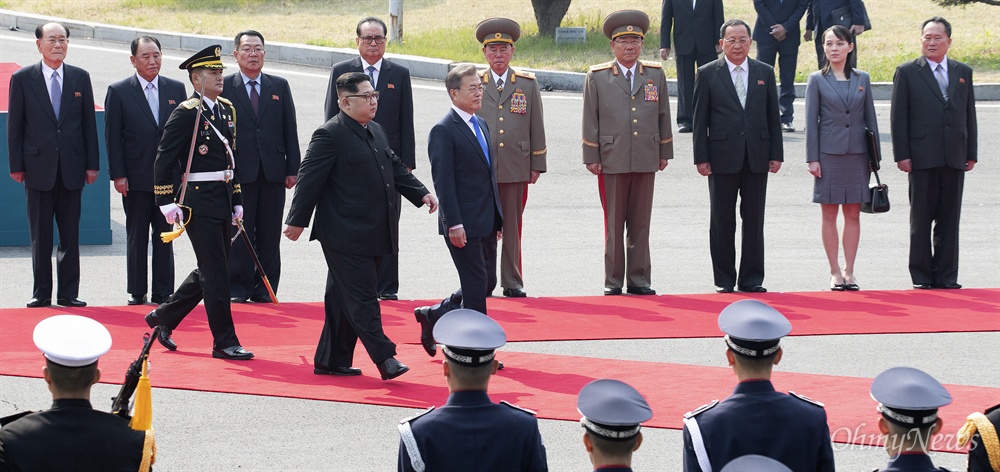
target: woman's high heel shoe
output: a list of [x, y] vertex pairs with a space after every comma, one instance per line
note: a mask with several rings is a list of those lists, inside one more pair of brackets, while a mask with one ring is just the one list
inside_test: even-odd
[[847, 290], [846, 286], [843, 279], [839, 277], [835, 276], [831, 276], [830, 289], [832, 291], [843, 291]]
[[849, 276], [844, 276], [844, 289], [848, 291], [859, 291], [860, 289], [857, 283], [857, 281], [853, 275]]

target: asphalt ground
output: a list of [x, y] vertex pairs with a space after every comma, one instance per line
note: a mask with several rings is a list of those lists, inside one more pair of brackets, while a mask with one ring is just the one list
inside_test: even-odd
[[[155, 388], [154, 398], [159, 470], [391, 470], [395, 464], [398, 444], [397, 421], [418, 411], [414, 409]], [[603, 225], [596, 181], [581, 165], [580, 123], [581, 95], [574, 93], [543, 93], [548, 139], [548, 170], [530, 190], [523, 231], [524, 287], [531, 296], [600, 295], [603, 287]], [[884, 369], [901, 364], [921, 368], [945, 383], [1000, 387], [1000, 322], [996, 331], [985, 333], [789, 337], [780, 370], [872, 378]], [[675, 135], [673, 162], [657, 176], [651, 237], [654, 290], [668, 294], [703, 293], [713, 291], [708, 242], [708, 182], [694, 170], [690, 135]], [[784, 135], [785, 165], [769, 179], [766, 225], [767, 276], [764, 285], [774, 292], [826, 290], [829, 278], [820, 236], [820, 210], [811, 200], [812, 178], [805, 169], [804, 135], [798, 119], [799, 132]], [[978, 106], [980, 163], [966, 178], [962, 224], [961, 283], [967, 287], [1000, 287], [1000, 169], [996, 159], [1000, 145], [1000, 103], [980, 102]], [[908, 214], [906, 176], [887, 161], [881, 180], [889, 185], [893, 208], [888, 214], [862, 215], [862, 239], [855, 269], [862, 289], [905, 290], [911, 288], [907, 270]], [[435, 218], [422, 209], [404, 208], [401, 224], [401, 298], [434, 300], [451, 292], [459, 283], [441, 236], [437, 235]], [[594, 357], [725, 366], [720, 339], [677, 339], [671, 340], [585, 341], [511, 343], [503, 349]], [[124, 212], [117, 194], [111, 190], [112, 245], [81, 247], [82, 280], [79, 296], [94, 306], [122, 305], [126, 301]], [[281, 301], [321, 301], [326, 269], [318, 243], [284, 241], [282, 273], [278, 294]], [[304, 151], [313, 130], [321, 124], [329, 69], [269, 62], [264, 71], [289, 79], [297, 106], [300, 142]], [[107, 85], [134, 72], [128, 62], [128, 45], [72, 38], [67, 62], [90, 71], [97, 103], [103, 103]], [[426, 150], [426, 133], [450, 107], [442, 82], [413, 80], [419, 179], [431, 186]], [[541, 420], [540, 424], [552, 471], [587, 470], [590, 466], [580, 440], [582, 431], [576, 422]], [[23, 307], [31, 293], [29, 247], [0, 247], [0, 308]], [[682, 439], [678, 430], [645, 428], [645, 441], [633, 460], [637, 470], [680, 470]], [[0, 376], [0, 416], [27, 409], [44, 409], [51, 400], [42, 380]], [[885, 452], [878, 448], [834, 444], [838, 470], [870, 470], [885, 464]], [[0, 62], [34, 63], [40, 60], [30, 33], [4, 32], [0, 34]], [[196, 263], [190, 245], [183, 237], [175, 245], [178, 283]], [[176, 68], [190, 53], [165, 49], [163, 74], [187, 83], [185, 72]], [[876, 102], [885, 158], [890, 159], [888, 102]], [[954, 469], [964, 469], [965, 455], [935, 453], [935, 463]], [[94, 388], [94, 405], [103, 409], [118, 386], [101, 384]], [[837, 392], [799, 392], [815, 398], [836, 398]], [[614, 377], [613, 371], [580, 373], [594, 377]], [[185, 343], [183, 324], [174, 334], [178, 343]], [[361, 363], [366, 375], [375, 375], [374, 365]], [[945, 425], [944, 432], [954, 434], [960, 425]], [[399, 359], [405, 363], [427, 362], [427, 358]], [[803, 114], [801, 99], [796, 101], [797, 117]], [[664, 378], [664, 388], [681, 388]], [[238, 70], [230, 59], [227, 74]], [[233, 309], [239, 327], [239, 307]], [[104, 373], [115, 380], [120, 373]]]

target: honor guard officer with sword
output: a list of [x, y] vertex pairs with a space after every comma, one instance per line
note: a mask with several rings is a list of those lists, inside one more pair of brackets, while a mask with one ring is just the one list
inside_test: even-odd
[[[222, 46], [214, 45], [204, 49], [182, 63], [179, 68], [187, 69], [195, 94], [172, 112], [166, 124], [154, 166], [154, 191], [157, 202], [168, 223], [178, 223], [188, 233], [197, 259], [197, 266], [170, 297], [144, 318], [150, 327], [161, 326], [157, 339], [167, 350], [176, 350], [177, 346], [171, 337], [171, 331], [203, 300], [214, 342], [212, 353], [213, 358], [244, 360], [253, 358], [253, 353], [243, 348], [236, 334], [231, 312], [227, 259], [230, 247], [232, 226], [242, 219], [240, 184], [235, 180], [233, 151], [235, 112], [230, 101], [220, 97], [224, 84], [220, 54]], [[173, 189], [172, 176], [179, 165], [183, 170], [181, 188]]]
[[[504, 18], [490, 18], [479, 23], [475, 32], [476, 38], [483, 46], [483, 54], [490, 68], [481, 73], [484, 89], [481, 109], [477, 113], [490, 130], [491, 155], [497, 159], [497, 184], [504, 215], [500, 261], [500, 283], [505, 297], [525, 297], [521, 259], [521, 236], [522, 216], [527, 199], [528, 184], [534, 184], [542, 172], [546, 171], [546, 145], [540, 89], [533, 74], [509, 68], [509, 64], [514, 54], [514, 44], [520, 37], [520, 27], [517, 22]], [[490, 275], [489, 293], [496, 287], [496, 273]]]
[[583, 415], [580, 421], [585, 431], [583, 442], [596, 472], [631, 472], [632, 453], [639, 448], [642, 442], [641, 423], [652, 418], [652, 411], [643, 396], [631, 386], [620, 381], [611, 379], [598, 379], [586, 384], [578, 394], [577, 410]]

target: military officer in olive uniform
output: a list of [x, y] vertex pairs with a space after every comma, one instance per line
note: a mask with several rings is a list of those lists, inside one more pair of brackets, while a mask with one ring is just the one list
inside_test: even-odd
[[[172, 112], [165, 126], [154, 165], [154, 191], [157, 203], [167, 222], [183, 221], [197, 259], [197, 266], [169, 298], [145, 317], [149, 327], [162, 326], [157, 340], [168, 350], [176, 350], [177, 346], [171, 337], [171, 331], [203, 300], [214, 342], [212, 356], [216, 358], [243, 360], [252, 358], [253, 354], [241, 346], [232, 320], [227, 262], [233, 221], [242, 218], [240, 186], [234, 173], [235, 111], [230, 101], [220, 97], [224, 84], [221, 46], [213, 45], [197, 53], [180, 65], [180, 69], [187, 69], [195, 94]], [[182, 189], [175, 189], [171, 183], [176, 168], [182, 171]], [[191, 139], [192, 131], [196, 133], [194, 144]]]
[[[629, 294], [656, 295], [651, 287], [649, 243], [649, 235], [655, 172], [664, 170], [673, 155], [671, 123], [665, 76], [659, 62], [639, 61], [645, 32], [649, 29], [649, 18], [644, 12], [632, 10], [623, 10], [608, 15], [603, 22], [603, 31], [610, 39], [610, 45], [616, 60], [591, 67], [585, 78], [583, 116], [583, 161], [589, 171], [597, 176], [605, 221], [605, 295], [620, 295], [625, 284]], [[628, 226], [627, 241], [624, 229]]]
[[[542, 105], [539, 87], [533, 74], [508, 67], [515, 50], [514, 44], [520, 37], [520, 27], [517, 22], [504, 18], [490, 18], [479, 23], [475, 32], [477, 40], [483, 45], [483, 54], [490, 68], [481, 74], [484, 87], [482, 107], [477, 114], [494, 132], [490, 133], [491, 155], [497, 159], [497, 180], [501, 204], [504, 214], [502, 245], [500, 260], [500, 283], [505, 297], [525, 297], [521, 266], [521, 235], [522, 217], [527, 198], [528, 184], [534, 184], [542, 173], [546, 171], [546, 147]], [[495, 274], [490, 274], [489, 292], [496, 287]]]

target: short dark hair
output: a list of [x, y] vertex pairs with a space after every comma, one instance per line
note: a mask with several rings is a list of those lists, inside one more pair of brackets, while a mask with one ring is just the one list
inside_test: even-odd
[[356, 30], [357, 37], [361, 37], [361, 27], [364, 23], [373, 22], [377, 23], [381, 26], [383, 31], [383, 35], [387, 35], [387, 27], [385, 22], [379, 18], [370, 16], [359, 21], [357, 25]]
[[66, 37], [69, 38], [70, 36], [70, 30], [60, 23], [56, 22], [50, 22], [36, 26], [35, 31], [34, 31], [36, 39], [41, 39], [44, 33], [43, 30], [46, 25], [53, 24], [59, 26], [66, 33]]
[[940, 23], [945, 27], [946, 35], [950, 38], [952, 34], [952, 28], [951, 24], [947, 20], [940, 16], [934, 16], [924, 21], [921, 27], [921, 31], [930, 23]]
[[97, 362], [85, 366], [77, 367], [69, 367], [57, 364], [46, 358], [46, 366], [50, 375], [50, 379], [57, 389], [64, 392], [83, 392], [88, 390], [91, 386], [95, 377], [97, 368]]
[[370, 78], [367, 74], [360, 72], [349, 72], [339, 76], [336, 81], [336, 87], [338, 98], [346, 94], [350, 94], [357, 93], [359, 90], [358, 84], [364, 82], [370, 82]]
[[625, 440], [611, 440], [593, 433], [589, 430], [585, 430], [585, 434], [590, 437], [592, 443], [595, 448], [601, 451], [604, 455], [612, 457], [627, 457], [634, 449], [639, 436], [638, 434]]
[[446, 90], [455, 90], [461, 88], [461, 83], [464, 77], [471, 75], [478, 76], [477, 68], [472, 64], [468, 63], [464, 63], [456, 66], [447, 73], [445, 84], [446, 82]]
[[161, 45], [157, 38], [148, 35], [144, 35], [136, 38], [131, 42], [130, 47], [132, 56], [136, 55], [138, 47], [140, 43], [147, 43], [151, 42], [155, 44], [158, 50], [161, 50]]
[[489, 362], [478, 366], [471, 366], [462, 364], [451, 360], [446, 357], [445, 359], [448, 363], [451, 374], [459, 384], [465, 388], [478, 388], [487, 386], [490, 377], [493, 373], [493, 362]]
[[258, 37], [261, 41], [264, 46], [265, 42], [263, 35], [259, 32], [255, 30], [245, 30], [237, 33], [234, 39], [234, 49], [239, 47], [243, 36], [254, 36]]
[[742, 26], [747, 30], [748, 36], [752, 37], [752, 33], [751, 28], [746, 22], [740, 19], [730, 19], [724, 23], [721, 27], [719, 31], [719, 39], [724, 38], [726, 31], [729, 27]]
[[[853, 45], [855, 37], [847, 27], [840, 25], [835, 25], [827, 29], [823, 34], [822, 33], [820, 44], [825, 44], [825, 37], [827, 33], [832, 33], [839, 39], [844, 40]], [[852, 68], [851, 64], [855, 63], [854, 57], [856, 53], [856, 50], [852, 50], [846, 57], [845, 77], [850, 78]], [[822, 69], [822, 74], [829, 74], [832, 67], [828, 59]]]

